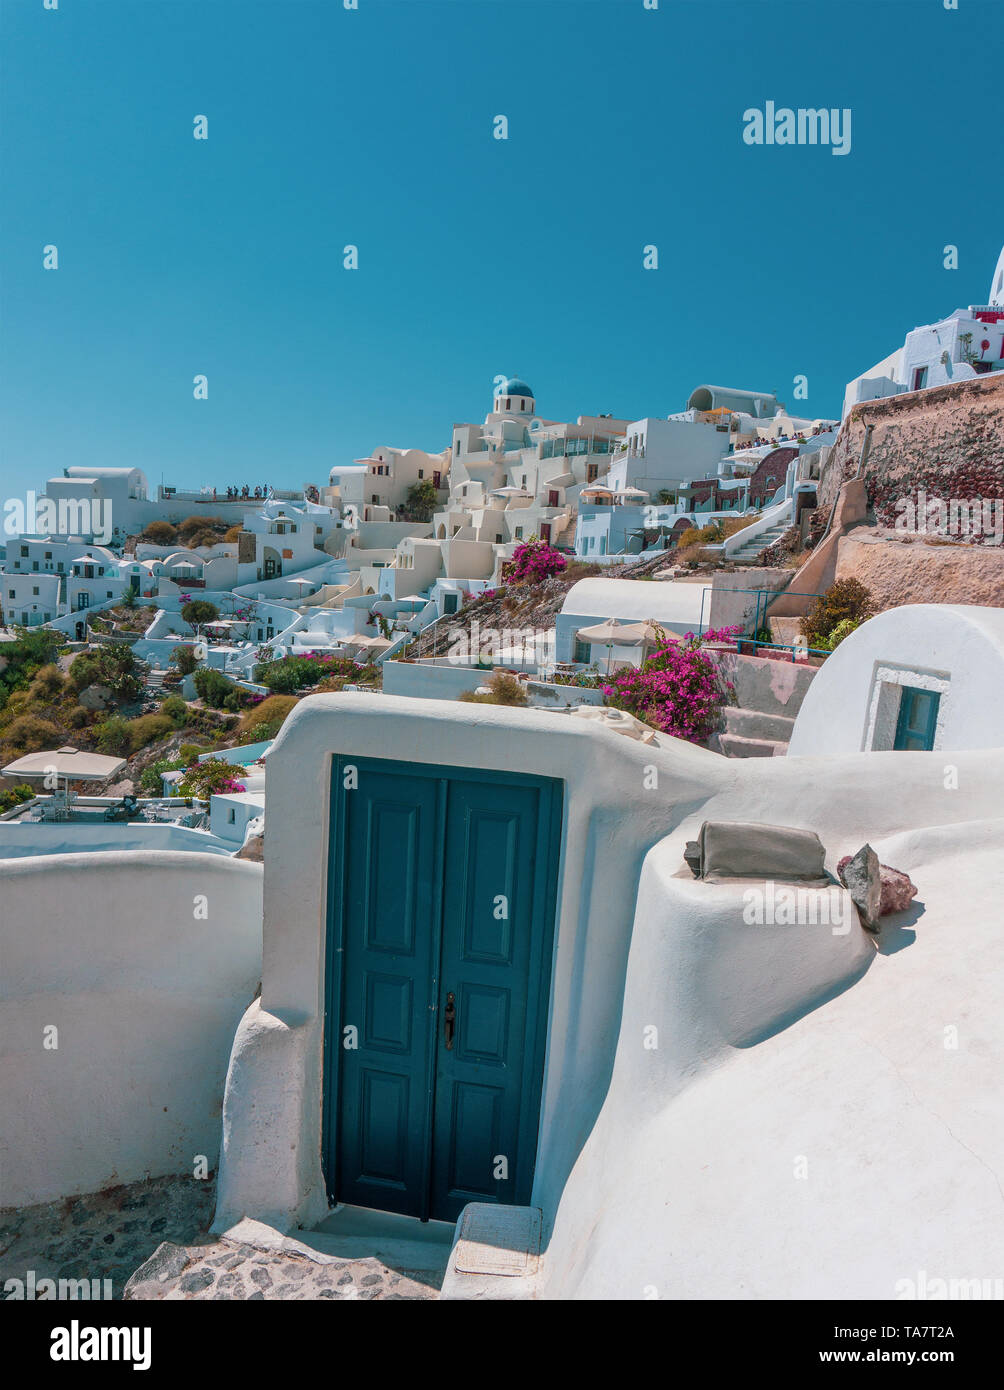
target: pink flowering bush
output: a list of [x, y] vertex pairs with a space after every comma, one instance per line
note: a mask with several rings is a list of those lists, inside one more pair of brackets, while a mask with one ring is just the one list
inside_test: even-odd
[[717, 630], [709, 630], [698, 636], [689, 631], [682, 639], [666, 639], [640, 668], [623, 671], [603, 688], [607, 705], [622, 709], [658, 730], [695, 743], [704, 743], [719, 726], [722, 707], [736, 694], [733, 685], [722, 676], [716, 663], [702, 647], [705, 643], [731, 641], [742, 631], [742, 627], [727, 627]]
[[502, 579], [506, 585], [542, 582], [565, 569], [568, 562], [564, 555], [536, 537], [532, 538], [516, 547], [511, 560], [502, 567]]
[[205, 801], [211, 794], [242, 792], [246, 791], [246, 786], [234, 777], [234, 765], [221, 758], [208, 758], [201, 763], [196, 757], [186, 770], [184, 775], [178, 784], [177, 793], [184, 797], [194, 797]]

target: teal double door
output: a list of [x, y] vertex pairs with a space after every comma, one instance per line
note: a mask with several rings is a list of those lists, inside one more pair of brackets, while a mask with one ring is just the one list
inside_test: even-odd
[[452, 1222], [467, 1202], [529, 1203], [538, 1130], [555, 910], [562, 785], [552, 779], [339, 756], [333, 764], [325, 1042], [324, 1163], [330, 1200]]

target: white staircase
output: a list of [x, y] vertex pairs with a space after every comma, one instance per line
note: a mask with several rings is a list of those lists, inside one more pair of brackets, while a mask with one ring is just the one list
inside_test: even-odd
[[728, 557], [730, 561], [741, 564], [754, 562], [767, 547], [782, 536], [789, 528], [790, 523], [784, 522], [770, 527], [754, 536], [749, 540], [739, 545]]

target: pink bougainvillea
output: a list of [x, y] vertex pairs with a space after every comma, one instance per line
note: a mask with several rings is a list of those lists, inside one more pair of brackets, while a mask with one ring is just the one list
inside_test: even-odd
[[541, 582], [564, 570], [568, 563], [566, 557], [551, 546], [532, 536], [529, 540], [516, 547], [511, 560], [503, 566], [502, 577], [505, 584], [524, 584]]
[[743, 631], [741, 627], [727, 627], [717, 630], [709, 630], [699, 636], [689, 631], [680, 639], [666, 639], [640, 668], [623, 671], [603, 688], [607, 704], [624, 710], [658, 730], [695, 743], [703, 743], [718, 727], [722, 708], [735, 694], [733, 685], [721, 675], [718, 665], [703, 648], [704, 643], [730, 641]]

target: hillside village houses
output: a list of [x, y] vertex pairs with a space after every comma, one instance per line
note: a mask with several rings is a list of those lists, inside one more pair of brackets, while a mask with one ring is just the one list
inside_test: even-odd
[[[764, 596], [793, 575], [750, 565], [816, 496], [836, 422], [792, 416], [772, 394], [703, 385], [670, 417], [543, 419], [526, 380], [498, 381], [484, 423], [456, 424], [443, 454], [388, 448], [331, 473], [326, 485], [238, 504], [159, 496], [152, 505], [239, 522], [237, 538], [197, 547], [135, 539], [152, 517], [139, 470], [66, 470], [71, 492], [125, 506], [114, 543], [88, 535], [7, 537], [0, 576], [5, 624], [57, 628], [77, 652], [94, 636], [90, 623], [129, 593], [156, 612], [129, 640], [154, 679], [180, 642], [256, 696], [262, 656], [325, 651], [382, 667], [382, 690], [308, 695], [271, 739], [221, 750], [235, 780], [206, 799], [176, 796], [181, 771], [160, 772], [162, 795], [130, 801], [71, 789], [120, 775], [124, 762], [58, 747], [10, 763], [5, 776], [30, 780], [38, 795], [0, 817], [0, 949], [20, 961], [6, 1004], [13, 1044], [0, 1074], [4, 1112], [34, 1117], [6, 1138], [0, 1205], [37, 1205], [169, 1173], [188, 1182], [194, 1153], [218, 1170], [214, 1231], [249, 1240], [247, 1220], [305, 1239], [355, 1206], [442, 1226], [444, 1298], [637, 1298], [650, 1283], [662, 1297], [886, 1297], [916, 1262], [916, 1229], [937, 1267], [987, 1268], [1004, 1236], [990, 1164], [1004, 1130], [984, 1104], [1000, 1033], [997, 976], [980, 968], [992, 950], [999, 860], [1001, 747], [992, 707], [1004, 646], [998, 611], [960, 604], [893, 609], [851, 633], [826, 667], [715, 648], [736, 692], [718, 743], [703, 747], [638, 724], [575, 675], [640, 664], [658, 627], [679, 634], [737, 622], [755, 640]], [[460, 702], [487, 676], [475, 654], [397, 661], [412, 638], [499, 583], [503, 564], [530, 535], [601, 564], [655, 562], [645, 581], [593, 574], [570, 585], [524, 681], [527, 709]], [[876, 935], [860, 903], [834, 874], [866, 842], [921, 893]], [[716, 549], [739, 564], [724, 579], [656, 574], [679, 527], [743, 513], [751, 523]], [[745, 893], [770, 875], [840, 909], [820, 930], [779, 922], [746, 931]], [[776, 1164], [804, 1134], [826, 1177], [793, 1197]], [[980, 1048], [946, 1062], [936, 1021], [956, 1017], [960, 997], [978, 1022]], [[54, 998], [73, 1005], [75, 1045], [46, 1056], [24, 1042], [48, 1022]], [[428, 522], [408, 517], [408, 489], [430, 479], [438, 499]], [[222, 615], [194, 630], [180, 614], [189, 597], [210, 599]], [[845, 1104], [825, 1114], [815, 1104], [820, 1088], [837, 1086]], [[32, 932], [42, 902], [74, 904]], [[209, 918], [192, 920], [193, 883], [213, 905]], [[960, 871], [972, 902], [963, 932], [957, 910]], [[911, 1172], [909, 1223], [899, 1207], [903, 1172]], [[960, 776], [950, 791], [943, 780], [946, 750]], [[841, 483], [839, 509], [865, 485]]]

